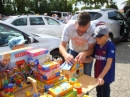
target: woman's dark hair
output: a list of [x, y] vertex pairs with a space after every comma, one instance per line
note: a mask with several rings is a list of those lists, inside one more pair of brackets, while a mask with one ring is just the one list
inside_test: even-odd
[[79, 12], [77, 18], [77, 23], [81, 26], [85, 26], [91, 21], [91, 17], [89, 13], [84, 11], [83, 12]]

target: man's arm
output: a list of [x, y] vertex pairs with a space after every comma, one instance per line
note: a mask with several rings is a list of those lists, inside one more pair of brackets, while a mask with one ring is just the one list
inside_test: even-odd
[[66, 49], [67, 44], [68, 42], [61, 41], [59, 48], [60, 52], [64, 58], [65, 58], [65, 57], [68, 53]]
[[59, 48], [60, 52], [64, 58], [67, 63], [72, 64], [74, 61], [75, 63], [74, 57], [70, 54], [67, 52], [66, 47], [68, 43], [69, 42], [64, 42], [63, 40], [60, 44]]
[[91, 44], [88, 44], [88, 50], [86, 50], [84, 51], [87, 57], [88, 56], [89, 56], [93, 54], [94, 50], [95, 43]]

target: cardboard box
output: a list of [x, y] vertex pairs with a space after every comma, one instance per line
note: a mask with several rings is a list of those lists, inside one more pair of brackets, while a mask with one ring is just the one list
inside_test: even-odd
[[34, 48], [30, 47], [24, 47], [26, 48], [16, 49], [18, 50], [13, 50], [5, 52], [0, 53], [0, 72], [12, 69], [16, 67], [20, 68], [21, 65], [27, 65], [26, 62], [27, 64], [28, 57], [27, 52], [28, 50], [32, 50]]
[[55, 86], [49, 89], [49, 94], [50, 94], [54, 97], [64, 97], [62, 96], [66, 94], [71, 91], [72, 91], [73, 87], [69, 82], [64, 82], [62, 83], [57, 86]]
[[47, 49], [40, 48], [38, 49], [31, 50], [27, 52], [29, 56], [29, 62], [34, 65], [34, 64], [36, 60], [38, 60], [38, 64], [35, 64], [36, 65], [40, 64], [44, 64], [44, 62], [47, 62], [52, 60], [52, 57]]

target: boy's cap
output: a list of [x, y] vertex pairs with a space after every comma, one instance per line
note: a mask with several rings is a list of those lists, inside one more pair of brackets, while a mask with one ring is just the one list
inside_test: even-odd
[[16, 38], [11, 38], [13, 39], [9, 40], [8, 44], [11, 50], [12, 49], [13, 49], [14, 46], [23, 44], [23, 42], [24, 44], [26, 40], [22, 39], [24, 38], [18, 37], [14, 37]]
[[99, 26], [97, 26], [96, 29], [95, 29], [93, 34], [91, 35], [94, 37], [100, 38], [101, 37], [105, 35], [109, 35], [109, 30], [107, 26], [103, 25]]

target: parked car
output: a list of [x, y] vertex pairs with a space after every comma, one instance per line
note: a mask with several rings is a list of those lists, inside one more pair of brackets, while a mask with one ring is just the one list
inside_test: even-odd
[[44, 34], [53, 36], [58, 37], [60, 38], [62, 34], [63, 29], [65, 25], [65, 24], [49, 16], [37, 15], [23, 15], [19, 16], [8, 16], [10, 17], [4, 20], [3, 21], [10, 24], [17, 26], [17, 28], [20, 28], [28, 32], [28, 31], [32, 33], [39, 34]]
[[[91, 21], [95, 26], [104, 25], [108, 26], [108, 27], [110, 31], [109, 35], [112, 41], [115, 42], [123, 39], [127, 39], [129, 42], [129, 28], [126, 20], [122, 13], [121, 14], [118, 10], [110, 8], [106, 8], [108, 9], [99, 9], [85, 10], [81, 10], [84, 11], [85, 11], [89, 13], [91, 17]], [[81, 12], [81, 11], [76, 11], [74, 15], [71, 19], [72, 20], [76, 20], [78, 13]]]
[[0, 21], [0, 52], [2, 52], [10, 50], [9, 46], [8, 45], [8, 41], [13, 38], [16, 37], [21, 37], [25, 39], [26, 40], [28, 40], [25, 43], [26, 48], [28, 46], [35, 48], [44, 48], [48, 49], [53, 58], [60, 58], [64, 59], [63, 58], [60, 53], [59, 50], [60, 38], [59, 38], [52, 36], [40, 34], [32, 34], [28, 32], [30, 31], [24, 31], [19, 29], [12, 25], [10, 25], [4, 22]]
[[66, 17], [70, 16], [69, 17], [73, 14], [70, 12], [65, 12], [55, 11], [51, 11], [52, 14], [57, 14], [60, 19], [64, 21], [63, 22], [67, 23], [66, 22]]

